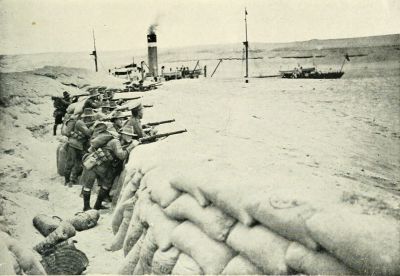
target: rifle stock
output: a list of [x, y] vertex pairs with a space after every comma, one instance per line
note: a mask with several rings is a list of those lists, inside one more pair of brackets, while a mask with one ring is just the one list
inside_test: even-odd
[[184, 130], [180, 130], [166, 133], [153, 135], [151, 136], [140, 138], [139, 141], [142, 144], [154, 142], [158, 139], [161, 138], [186, 132], [188, 131], [185, 128]]

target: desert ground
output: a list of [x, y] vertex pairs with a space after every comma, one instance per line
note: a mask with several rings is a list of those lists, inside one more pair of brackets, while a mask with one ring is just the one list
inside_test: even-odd
[[[343, 60], [342, 52], [363, 53], [367, 55], [352, 58], [344, 68], [345, 76], [338, 80], [291, 80], [276, 78], [251, 78], [247, 85], [241, 75], [243, 71], [242, 61], [223, 61], [214, 78], [186, 79], [166, 82], [156, 90], [137, 94], [143, 96], [142, 103], [154, 105], [146, 110], [143, 121], [148, 122], [175, 118], [176, 123], [159, 127], [159, 132], [186, 128], [188, 133], [168, 138], [162, 142], [167, 147], [171, 142], [177, 150], [176, 155], [206, 156], [261, 182], [272, 176], [290, 191], [304, 190], [321, 200], [355, 208], [365, 214], [373, 214], [400, 220], [400, 73], [399, 45], [356, 48], [320, 51], [328, 57], [314, 60], [325, 70], [338, 70]], [[94, 73], [78, 62], [80, 54], [63, 55], [53, 54], [14, 56], [3, 56], [1, 61], [0, 126], [1, 139], [0, 150], [0, 199], [1, 227], [30, 248], [43, 238], [32, 225], [33, 216], [42, 213], [66, 218], [80, 211], [83, 205], [79, 186], [69, 188], [63, 185], [64, 179], [56, 174], [56, 148], [65, 137], [52, 135], [53, 109], [50, 96], [60, 96], [64, 90], [76, 95], [84, 91], [78, 88], [87, 85], [106, 85], [110, 87], [123, 87], [122, 80], [103, 73]], [[123, 258], [121, 251], [109, 252], [104, 249], [112, 239], [111, 212], [103, 212], [96, 228], [76, 234], [77, 246], [89, 256], [90, 264], [86, 274], [102, 274], [115, 273]], [[300, 53], [293, 50], [266, 50], [261, 53], [264, 57], [261, 61], [252, 60], [251, 76], [276, 74], [279, 69], [291, 68], [299, 63], [310, 66], [312, 61], [284, 59], [280, 56]], [[173, 62], [175, 55], [164, 57], [166, 67], [179, 66], [183, 63], [194, 67], [195, 62]], [[212, 71], [217, 60], [200, 62]], [[161, 158], [152, 150], [153, 159]]]

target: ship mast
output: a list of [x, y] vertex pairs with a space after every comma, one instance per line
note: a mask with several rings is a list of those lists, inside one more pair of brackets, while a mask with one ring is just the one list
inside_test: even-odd
[[93, 55], [94, 56], [95, 66], [95, 71], [98, 72], [97, 58], [97, 54], [96, 47], [95, 39], [94, 28], [92, 31], [93, 37], [94, 47], [94, 51], [89, 55]]
[[245, 51], [246, 65], [246, 69], [245, 82], [248, 83], [248, 45], [247, 28], [247, 11], [245, 7], [245, 39], [246, 39], [243, 43], [245, 47]]

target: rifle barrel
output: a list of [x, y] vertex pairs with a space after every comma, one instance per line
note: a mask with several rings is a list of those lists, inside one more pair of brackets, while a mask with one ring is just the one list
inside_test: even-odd
[[175, 119], [170, 119], [172, 120], [167, 120], [156, 122], [151, 122], [144, 125], [152, 126], [156, 126], [162, 124], [170, 123], [175, 122]]
[[183, 133], [188, 131], [185, 128], [184, 130], [180, 130], [166, 133], [153, 135], [151, 136], [140, 138], [139, 141], [140, 143], [144, 143], [154, 141], [159, 138], [167, 137], [173, 135]]

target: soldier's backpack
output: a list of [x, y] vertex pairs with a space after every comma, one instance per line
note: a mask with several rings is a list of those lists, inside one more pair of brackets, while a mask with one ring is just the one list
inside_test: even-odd
[[88, 154], [83, 157], [83, 165], [86, 169], [91, 170], [94, 166], [99, 165], [107, 161], [113, 161], [113, 156], [107, 151], [103, 151], [103, 147], [107, 145], [107, 143], [111, 141], [114, 137], [113, 135], [107, 132], [101, 134], [94, 138], [92, 138], [90, 142], [91, 146], [92, 152]]
[[53, 103], [54, 108], [57, 109], [63, 109], [63, 106], [62, 99], [58, 97], [52, 97]]
[[67, 161], [67, 154], [68, 144], [66, 143], [61, 143], [58, 147], [56, 152], [57, 170], [58, 174], [61, 176], [65, 176], [66, 165]]
[[64, 120], [61, 130], [61, 134], [65, 136], [70, 137], [75, 127], [75, 125], [77, 121], [77, 119], [75, 118], [70, 117], [70, 118]]

